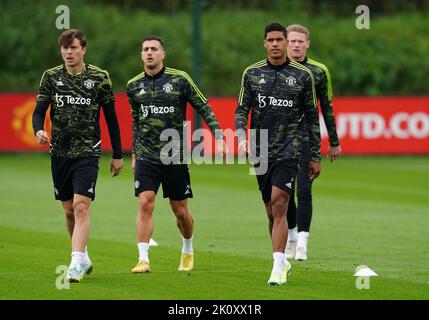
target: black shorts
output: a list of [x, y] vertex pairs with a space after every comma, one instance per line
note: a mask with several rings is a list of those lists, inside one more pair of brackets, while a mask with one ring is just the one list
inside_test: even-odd
[[51, 168], [54, 187], [55, 200], [66, 201], [72, 199], [75, 194], [83, 195], [94, 200], [95, 196], [95, 188], [98, 175], [99, 165], [99, 157], [93, 156], [78, 158], [72, 158], [51, 156]]
[[163, 193], [163, 197], [178, 201], [193, 197], [190, 180], [189, 170], [187, 164], [175, 165], [170, 165], [156, 164], [142, 160], [136, 160], [134, 185], [136, 198], [141, 192], [148, 191], [152, 191], [157, 192], [161, 183], [162, 183]]
[[272, 186], [275, 186], [290, 194], [293, 191], [295, 183], [295, 179], [299, 170], [299, 162], [295, 159], [287, 159], [268, 163], [268, 168], [266, 174], [257, 175], [258, 186], [262, 196], [264, 203], [266, 203], [271, 200], [271, 196]]

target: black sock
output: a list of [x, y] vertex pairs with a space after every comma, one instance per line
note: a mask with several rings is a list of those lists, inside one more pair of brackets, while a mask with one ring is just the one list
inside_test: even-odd
[[287, 214], [288, 229], [292, 229], [296, 227], [297, 219], [297, 210], [295, 200], [295, 193], [293, 189], [290, 195], [290, 196]]

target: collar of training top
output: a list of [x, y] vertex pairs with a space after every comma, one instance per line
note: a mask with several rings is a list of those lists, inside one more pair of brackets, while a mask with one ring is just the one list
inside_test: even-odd
[[145, 77], [156, 79], [160, 77], [165, 71], [166, 67], [164, 66], [157, 74], [153, 75], [154, 76], [148, 75], [145, 71]]
[[286, 56], [286, 60], [283, 64], [277, 65], [275, 65], [271, 63], [270, 62], [267, 58], [267, 65], [276, 70], [279, 70], [283, 68], [289, 64], [290, 63], [290, 59], [287, 57]]
[[63, 63], [62, 66], [62, 70], [67, 74], [71, 76], [79, 76], [84, 74], [85, 72], [86, 74], [87, 66], [89, 66], [89, 64], [85, 63], [84, 62], [84, 66], [83, 68], [79, 73], [75, 74], [69, 73], [67, 70], [65, 63]]

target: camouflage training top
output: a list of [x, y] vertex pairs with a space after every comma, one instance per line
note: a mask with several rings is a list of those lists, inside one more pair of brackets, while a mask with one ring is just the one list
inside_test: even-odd
[[[217, 120], [206, 99], [186, 72], [175, 69], [164, 67], [160, 72], [153, 76], [149, 76], [143, 72], [130, 80], [127, 85], [127, 92], [133, 119], [133, 152], [137, 159], [159, 164], [161, 163], [168, 164], [162, 161], [163, 156], [176, 159], [174, 163], [183, 162], [183, 129], [186, 118], [186, 109], [187, 101], [200, 114], [216, 137], [218, 139], [223, 137]], [[174, 148], [169, 148], [168, 145], [174, 145]]]
[[[317, 98], [319, 99], [322, 113], [324, 121], [325, 122], [329, 138], [329, 142], [331, 147], [339, 146], [339, 141], [336, 128], [335, 118], [332, 105], [332, 99], [333, 95], [331, 77], [328, 68], [323, 64], [314, 60], [306, 58], [302, 62], [298, 62], [311, 70], [314, 77]], [[304, 140], [308, 141], [308, 136], [306, 136]]]
[[[79, 74], [75, 75], [68, 73], [64, 64], [47, 70], [43, 73], [37, 98], [37, 102], [48, 102], [51, 105], [50, 116], [52, 124], [51, 154], [55, 156], [71, 157], [92, 156], [99, 156], [101, 149], [101, 140], [99, 123], [100, 109], [100, 105], [106, 105], [114, 101], [114, 96], [112, 90], [112, 84], [108, 72], [92, 65], [86, 64], [83, 70]], [[36, 124], [35, 131], [43, 129], [43, 125]]]
[[[264, 146], [268, 148], [268, 161], [275, 161], [287, 159], [300, 159], [302, 142], [305, 132], [309, 128], [310, 147], [313, 161], [320, 162], [320, 129], [316, 101], [314, 80], [310, 70], [298, 63], [287, 59], [283, 65], [273, 65], [267, 60], [263, 60], [252, 65], [244, 70], [235, 117], [236, 129], [246, 130], [248, 114], [251, 109], [251, 121], [250, 128], [255, 130], [257, 137], [264, 128], [268, 135], [268, 145], [257, 142], [255, 153], [264, 160], [264, 153], [261, 147]], [[238, 134], [239, 141], [246, 138], [245, 134]]]

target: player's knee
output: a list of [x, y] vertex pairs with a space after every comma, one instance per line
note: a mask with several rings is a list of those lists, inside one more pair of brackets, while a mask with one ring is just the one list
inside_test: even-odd
[[73, 208], [74, 216], [77, 218], [84, 218], [88, 216], [89, 214], [89, 203], [86, 203], [88, 202], [81, 200], [79, 200], [73, 203]]
[[140, 196], [142, 197], [139, 197], [139, 214], [144, 216], [151, 215], [153, 210], [154, 205], [154, 201], [150, 198], [144, 196]]
[[287, 199], [278, 199], [277, 201], [273, 201], [272, 218], [271, 222], [272, 221], [273, 222], [276, 220], [282, 219], [286, 220], [287, 206]]
[[171, 208], [177, 219], [185, 219], [191, 214], [188, 209], [187, 204], [185, 201], [173, 201], [175, 202], [171, 202]]
[[186, 206], [173, 206], [172, 209], [177, 219], [185, 219], [190, 213], [187, 208]]
[[273, 213], [280, 211], [278, 210], [285, 211], [288, 205], [288, 199], [289, 199], [287, 195], [279, 195], [271, 200], [272, 206], [272, 212], [274, 216], [275, 214]]

